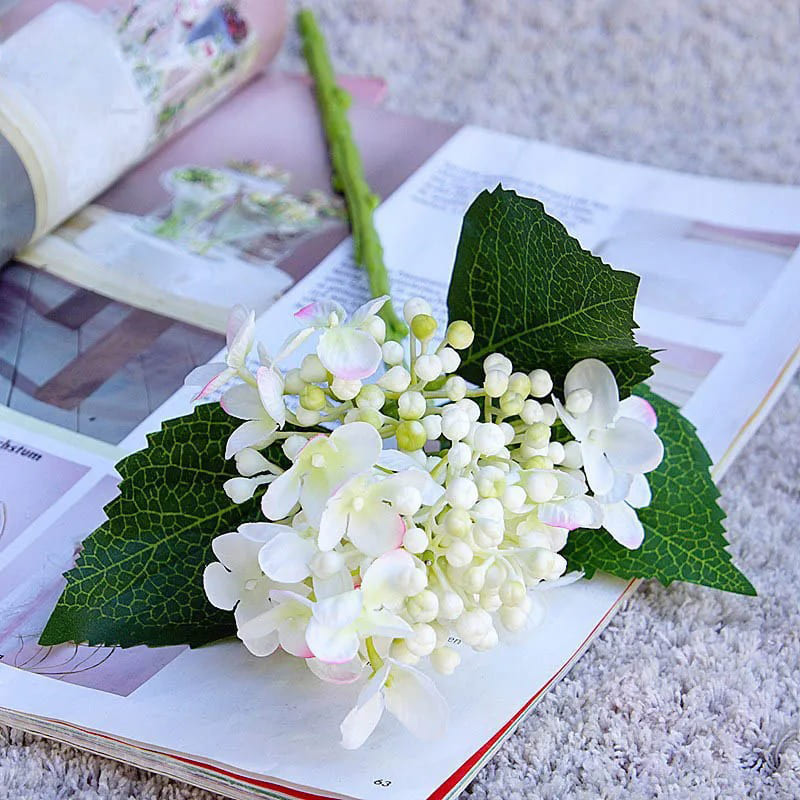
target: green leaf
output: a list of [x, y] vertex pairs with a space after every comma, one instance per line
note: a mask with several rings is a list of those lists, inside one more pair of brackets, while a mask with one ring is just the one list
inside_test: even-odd
[[542, 204], [498, 186], [493, 192], [483, 191], [469, 208], [464, 218], [448, 299], [449, 319], [470, 321], [476, 334], [472, 346], [462, 354], [461, 376], [477, 385], [483, 382], [482, 360], [495, 351], [508, 356], [517, 370], [548, 369], [559, 389], [568, 370], [579, 360], [590, 357], [602, 359], [615, 373], [622, 396], [651, 375], [654, 359], [650, 350], [636, 344], [632, 331], [638, 327], [632, 317], [639, 279], [631, 273], [614, 270], [581, 246], [558, 221], [546, 213]]
[[[237, 475], [234, 465], [224, 460], [225, 441], [238, 424], [215, 403], [197, 406], [192, 414], [165, 422], [160, 432], [148, 436], [148, 447], [123, 459], [117, 468], [122, 478], [119, 496], [106, 506], [107, 521], [85, 540], [75, 567], [66, 574], [67, 585], [40, 638], [41, 645], [53, 645], [67, 641], [127, 647], [142, 644], [157, 646], [184, 644], [196, 646], [236, 633], [232, 613], [213, 608], [204, 595], [202, 575], [206, 564], [213, 560], [211, 545], [213, 538], [258, 517], [258, 498], [236, 506], [221, 488], [226, 479]], [[275, 461], [284, 458], [277, 444], [267, 456]]]
[[590, 578], [598, 569], [623, 578], [656, 578], [666, 585], [676, 580], [699, 584], [726, 591], [755, 596], [756, 591], [748, 580], [732, 563], [724, 533], [724, 513], [718, 505], [719, 493], [710, 475], [711, 460], [692, 425], [673, 404], [641, 385], [634, 392], [644, 397], [654, 406], [659, 418], [658, 432], [664, 444], [665, 456], [661, 465], [648, 476], [652, 492], [652, 504], [638, 513], [645, 530], [645, 540], [638, 550], [629, 550], [615, 542], [606, 531], [580, 530], [572, 532], [563, 553], [571, 569], [583, 569]]

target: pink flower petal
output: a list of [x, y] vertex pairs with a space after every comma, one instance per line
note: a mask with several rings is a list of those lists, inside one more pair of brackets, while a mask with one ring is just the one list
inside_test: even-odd
[[623, 502], [603, 506], [603, 526], [619, 544], [629, 549], [636, 549], [642, 544], [644, 537], [644, 530], [635, 510]]
[[362, 380], [374, 374], [382, 360], [381, 348], [373, 337], [365, 331], [346, 327], [335, 327], [325, 331], [320, 338], [317, 348], [317, 353], [322, 363], [334, 376], [344, 380]]
[[618, 416], [634, 419], [644, 424], [653, 431], [657, 428], [658, 420], [654, 407], [644, 398], [636, 395], [632, 395], [620, 402]]

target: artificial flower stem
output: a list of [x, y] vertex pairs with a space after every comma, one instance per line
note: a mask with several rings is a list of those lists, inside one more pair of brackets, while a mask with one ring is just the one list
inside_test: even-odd
[[[353, 238], [355, 262], [367, 272], [373, 298], [390, 294], [390, 281], [383, 259], [383, 249], [373, 221], [373, 212], [379, 201], [366, 182], [361, 158], [347, 116], [350, 97], [336, 82], [324, 37], [311, 10], [303, 9], [298, 13], [297, 22], [302, 41], [303, 51], [311, 74], [314, 80], [318, 105], [328, 143], [332, 168], [332, 185], [334, 190], [342, 194], [346, 201]], [[387, 338], [398, 341], [406, 335], [407, 329], [388, 301], [379, 312], [387, 327]]]

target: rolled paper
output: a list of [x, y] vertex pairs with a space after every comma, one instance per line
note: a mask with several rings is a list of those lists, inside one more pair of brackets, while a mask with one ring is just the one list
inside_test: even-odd
[[28, 243], [53, 229], [111, 185], [117, 178], [264, 68], [279, 48], [286, 26], [285, 0], [130, 0], [114, 3], [91, 0], [82, 3], [29, 1], [42, 10], [0, 45], [0, 264]]

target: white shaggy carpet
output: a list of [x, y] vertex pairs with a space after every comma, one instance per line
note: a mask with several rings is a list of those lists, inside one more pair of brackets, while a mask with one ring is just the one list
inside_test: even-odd
[[[800, 183], [800, 16], [796, 3], [779, 0], [513, 0], [347, 0], [308, 1], [318, 12], [340, 70], [387, 76], [394, 109], [460, 121], [469, 121], [609, 155], [675, 168], [737, 178]], [[723, 595], [696, 587], [645, 585], [576, 666], [471, 785], [463, 797], [479, 800], [634, 798], [800, 798], [800, 615], [797, 592], [800, 585], [800, 384], [796, 381], [726, 478], [722, 486], [734, 556], [753, 579], [761, 595], [755, 600]], [[208, 793], [30, 736], [0, 729], [0, 798], [47, 800], [213, 800]], [[298, 69], [297, 44], [293, 37], [280, 65]]]

